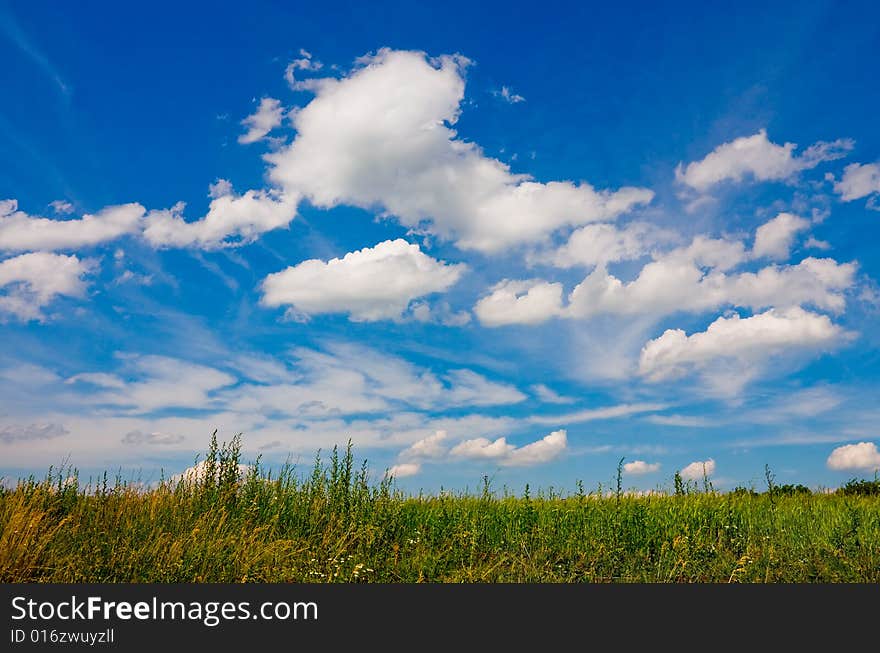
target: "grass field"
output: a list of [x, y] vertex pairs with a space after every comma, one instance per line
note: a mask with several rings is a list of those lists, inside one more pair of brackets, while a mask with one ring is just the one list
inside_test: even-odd
[[219, 447], [212, 441], [202, 478], [189, 482], [165, 483], [146, 491], [120, 481], [82, 488], [56, 472], [42, 481], [31, 480], [0, 493], [0, 582], [726, 582], [880, 582], [880, 498], [877, 481], [852, 482], [836, 493], [818, 494], [770, 486], [769, 491], [718, 493], [709, 486], [678, 486], [672, 495], [631, 496], [623, 492], [579, 492], [570, 496], [495, 496], [487, 485], [480, 495], [404, 496], [388, 481], [369, 484], [365, 466], [356, 468], [350, 448], [316, 464], [304, 479], [287, 467], [275, 478], [261, 476], [258, 466], [240, 478], [238, 440]]

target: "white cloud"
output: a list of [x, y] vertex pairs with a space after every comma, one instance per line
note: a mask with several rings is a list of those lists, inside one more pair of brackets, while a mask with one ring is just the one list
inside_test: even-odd
[[298, 197], [272, 190], [249, 190], [242, 195], [236, 195], [227, 181], [221, 180], [211, 186], [211, 198], [208, 213], [198, 221], [186, 222], [182, 214], [185, 204], [179, 203], [170, 209], [151, 211], [147, 216], [144, 238], [156, 248], [185, 247], [195, 246], [206, 249], [215, 249], [246, 244], [254, 241], [264, 232], [287, 226], [296, 214]]
[[719, 360], [734, 363], [733, 369], [725, 368], [721, 377], [714, 378], [734, 393], [772, 356], [791, 350], [807, 351], [828, 348], [848, 335], [844, 330], [833, 324], [827, 316], [812, 313], [798, 307], [786, 309], [774, 309], [746, 318], [741, 318], [735, 314], [729, 317], [719, 317], [703, 332], [698, 332], [688, 336], [682, 329], [668, 329], [659, 337], [646, 343], [640, 354], [639, 373], [649, 381], [656, 382], [681, 376], [692, 370], [704, 371]]
[[262, 97], [256, 111], [241, 121], [242, 125], [247, 128], [246, 132], [238, 137], [238, 142], [242, 144], [250, 144], [262, 140], [274, 129], [282, 124], [285, 112], [279, 100], [268, 97]]
[[209, 185], [209, 191], [208, 196], [213, 199], [233, 194], [233, 185], [228, 179], [218, 178], [215, 182]]
[[469, 63], [461, 55], [429, 59], [421, 52], [384, 50], [360, 60], [360, 66], [343, 79], [326, 78], [309, 80], [316, 97], [291, 117], [298, 134], [290, 146], [267, 155], [271, 180], [289, 192], [304, 195], [317, 207], [328, 208], [343, 204], [384, 211], [406, 227], [429, 230], [445, 238], [453, 238], [461, 248], [497, 252], [517, 244], [540, 241], [559, 228], [610, 219], [652, 199], [654, 193], [644, 188], [623, 188], [615, 192], [598, 191], [586, 183], [559, 182], [539, 183], [524, 175], [511, 173], [507, 164], [485, 156], [476, 144], [459, 139], [452, 127], [457, 120], [464, 95], [463, 69]]
[[454, 369], [446, 373], [445, 377], [449, 385], [449, 389], [445, 394], [445, 400], [454, 405], [497, 405], [518, 403], [527, 397], [512, 386], [491, 381], [479, 374], [467, 369]]
[[417, 463], [402, 463], [393, 466], [387, 470], [386, 477], [401, 478], [410, 477], [418, 474], [421, 470], [421, 464]]
[[68, 430], [61, 424], [45, 422], [22, 425], [20, 424], [9, 424], [0, 426], [0, 442], [8, 444], [17, 442], [54, 439], [68, 434]]
[[[840, 196], [842, 201], [848, 202], [865, 197], [880, 194], [880, 163], [863, 164], [853, 163], [845, 167], [842, 179], [834, 184], [834, 189]], [[869, 206], [873, 207], [870, 201]]]
[[[522, 426], [521, 420], [506, 416], [491, 416], [475, 413], [459, 416], [440, 416], [428, 418], [420, 427], [413, 430], [411, 434], [418, 434], [423, 438], [435, 433], [439, 430], [446, 432], [451, 441], [457, 441], [474, 436], [489, 437], [502, 432], [509, 432]], [[408, 436], [405, 441], [412, 442], [415, 438]], [[415, 419], [423, 419], [421, 416]], [[400, 428], [401, 433], [405, 430]]]
[[63, 200], [55, 200], [49, 203], [49, 207], [52, 208], [55, 213], [61, 215], [65, 215], [73, 212], [74, 208], [71, 202]]
[[443, 456], [447, 451], [445, 443], [448, 439], [448, 433], [444, 430], [438, 430], [432, 435], [417, 441], [398, 455], [403, 460], [410, 459], [439, 458]]
[[223, 405], [236, 412], [295, 417], [304, 421], [357, 413], [375, 413], [389, 408], [389, 401], [382, 393], [382, 385], [374, 391], [372, 380], [362, 372], [342, 364], [332, 356], [309, 350], [296, 350], [296, 355], [299, 359], [295, 367], [299, 377], [295, 382], [279, 382], [271, 384], [247, 384], [238, 388], [227, 390], [223, 395]]
[[494, 92], [494, 95], [501, 97], [505, 101], [511, 104], [521, 103], [525, 101], [524, 97], [516, 93], [508, 86], [502, 86], [500, 90]]
[[485, 326], [499, 326], [511, 324], [538, 324], [555, 317], [582, 319], [603, 315], [642, 315], [658, 317], [682, 311], [695, 313], [730, 306], [758, 310], [772, 306], [785, 307], [807, 304], [826, 310], [838, 312], [844, 308], [845, 302], [842, 292], [853, 285], [856, 263], [841, 264], [831, 259], [806, 258], [796, 265], [771, 265], [754, 272], [732, 273], [728, 270], [750, 259], [742, 242], [697, 236], [690, 245], [655, 255], [655, 260], [644, 265], [635, 279], [626, 283], [609, 273], [604, 265], [599, 265], [571, 291], [565, 304], [562, 283], [533, 279], [525, 281], [505, 280], [492, 287], [487, 295], [478, 300], [473, 311]]
[[[112, 459], [136, 468], [143, 465], [143, 449], [122, 443], [122, 435], [132, 431], [183, 435], [186, 439], [178, 444], [166, 443], [162, 445], [162, 452], [177, 452], [190, 460], [196, 452], [203, 451], [213, 426], [228, 434], [244, 432], [245, 456], [257, 455], [263, 445], [271, 445], [278, 455], [289, 454], [305, 460], [312, 458], [317, 447], [325, 450], [352, 440], [357, 450], [383, 449], [397, 451], [440, 430], [446, 430], [452, 442], [465, 438], [491, 436], [521, 428], [522, 424], [515, 418], [468, 414], [458, 416], [436, 415], [393, 407], [378, 414], [351, 416], [310, 414], [306, 411], [298, 412], [295, 405], [286, 407], [286, 412], [267, 410], [237, 411], [231, 405], [234, 388], [227, 389], [212, 406], [212, 412], [184, 413], [176, 409], [146, 414], [136, 414], [122, 406], [95, 405], [88, 395], [68, 391], [69, 386], [30, 387], [10, 394], [10, 388], [21, 388], [21, 369], [9, 369], [10, 381], [2, 384], [0, 395], [5, 401], [3, 407], [18, 424], [41, 422], [63, 423], [70, 433], [64, 437], [65, 452], [71, 453], [71, 461], [83, 461]], [[56, 445], [37, 439], [31, 441], [19, 440], [7, 445], [0, 439], [0, 449], [7, 447], [6, 457], [14, 456], [18, 464], [41, 469], [58, 462]], [[336, 397], [326, 396], [328, 403], [345, 400], [345, 388], [339, 388]]]
[[[84, 396], [83, 400], [94, 405], [114, 407], [123, 413], [142, 413], [169, 408], [207, 409], [217, 405], [216, 390], [236, 383], [234, 376], [213, 368], [178, 359], [155, 355], [126, 355], [121, 358], [136, 379], [121, 386], [105, 383], [103, 392]], [[93, 374], [90, 379], [96, 380]]]
[[637, 259], [650, 253], [655, 245], [672, 240], [672, 234], [645, 223], [632, 223], [623, 228], [619, 228], [612, 224], [602, 223], [583, 226], [573, 231], [566, 243], [549, 255], [539, 259], [560, 268], [569, 268], [579, 266], [590, 267], [620, 261]]
[[789, 213], [781, 213], [776, 217], [760, 226], [756, 231], [754, 244], [752, 252], [754, 257], [767, 257], [773, 260], [787, 260], [790, 255], [790, 251], [797, 233], [810, 228], [810, 221]]
[[567, 431], [558, 429], [539, 440], [515, 449], [508, 454], [500, 463], [505, 466], [529, 466], [549, 462], [559, 457], [567, 447]]
[[831, 245], [829, 242], [817, 239], [811, 235], [804, 243], [804, 247], [812, 249], [817, 249], [825, 251], [831, 249]]
[[702, 160], [689, 163], [686, 167], [680, 164], [676, 170], [676, 180], [700, 192], [704, 192], [714, 185], [726, 180], [740, 181], [749, 176], [758, 181], [788, 180], [801, 171], [813, 168], [822, 162], [843, 158], [854, 146], [853, 140], [841, 139], [831, 142], [818, 142], [805, 150], [801, 156], [795, 156], [794, 151], [798, 145], [791, 143], [779, 146], [768, 139], [765, 129], [751, 136], [741, 137], [717, 147]]
[[365, 347], [349, 344], [336, 343], [327, 345], [325, 352], [300, 347], [293, 352], [297, 359], [294, 367], [295, 381], [264, 385], [246, 385], [228, 392], [229, 406], [236, 411], [284, 414], [297, 417], [319, 418], [356, 413], [372, 413], [404, 407], [433, 410], [458, 406], [479, 406], [508, 405], [523, 401], [526, 397], [513, 386], [491, 381], [471, 370], [454, 369], [439, 375], [400, 358]]
[[692, 462], [679, 471], [682, 479], [694, 481], [701, 480], [705, 477], [710, 477], [715, 473], [716, 465], [714, 459], [710, 458], [704, 461], [696, 461]]
[[652, 415], [645, 418], [648, 422], [660, 425], [669, 426], [693, 428], [709, 427], [717, 424], [717, 422], [706, 418], [694, 416], [680, 415]]
[[[172, 476], [167, 480], [171, 485], [175, 485], [179, 483], [188, 484], [194, 484], [201, 483], [206, 479], [208, 472], [208, 466], [207, 461], [202, 460], [180, 473]], [[237, 464], [236, 469], [239, 479], [244, 479], [252, 468], [248, 465], [242, 464]], [[215, 482], [219, 479], [220, 471], [219, 464], [215, 464], [213, 472]]]
[[69, 220], [52, 219], [32, 216], [18, 210], [16, 200], [6, 200], [0, 203], [0, 250], [12, 251], [74, 249], [90, 246], [115, 239], [123, 235], [139, 231], [145, 211], [144, 207], [135, 203], [106, 207], [95, 214], [85, 214], [81, 219]]
[[856, 264], [839, 264], [831, 259], [807, 258], [797, 265], [765, 267], [756, 272], [729, 274], [712, 269], [705, 271], [689, 260], [665, 257], [646, 265], [635, 280], [625, 284], [601, 267], [595, 270], [580, 284], [574, 288], [570, 296], [569, 316], [583, 318], [602, 313], [667, 315], [678, 311], [699, 312], [730, 305], [758, 309], [774, 305], [790, 306], [808, 303], [823, 309], [837, 311], [842, 310], [846, 302], [840, 292], [852, 285]]
[[623, 465], [623, 469], [627, 474], [638, 475], [642, 475], [657, 472], [661, 467], [661, 463], [647, 463], [646, 461], [636, 460]]
[[563, 396], [558, 393], [544, 384], [536, 384], [530, 387], [531, 389], [538, 399], [545, 403], [560, 404], [567, 404], [572, 403], [576, 400], [571, 397]]
[[829, 469], [841, 471], [846, 470], [853, 470], [874, 471], [880, 469], [880, 452], [875, 444], [871, 442], [862, 442], [855, 444], [844, 445], [833, 450], [827, 460], [827, 465]]
[[772, 424], [790, 424], [797, 421], [812, 418], [835, 409], [844, 402], [845, 396], [828, 388], [820, 387], [807, 388], [781, 395], [766, 405], [738, 413], [737, 420], [747, 423]]
[[296, 70], [311, 71], [318, 71], [324, 66], [320, 61], [314, 60], [312, 54], [304, 49], [299, 50], [300, 57], [289, 63], [285, 70], [285, 78], [292, 90], [306, 90], [310, 88], [309, 80], [301, 81], [296, 79]]
[[267, 355], [245, 354], [226, 362], [229, 366], [249, 380], [264, 384], [282, 383], [295, 380], [299, 375], [288, 367], [286, 361], [276, 359]]
[[139, 430], [133, 430], [126, 433], [121, 440], [123, 444], [134, 445], [146, 445], [165, 446], [179, 444], [185, 440], [184, 436], [177, 434], [173, 434], [158, 432], [146, 432]]
[[26, 389], [33, 390], [39, 389], [43, 386], [50, 385], [58, 382], [60, 378], [58, 374], [44, 367], [27, 363], [24, 363], [0, 368], [0, 379], [4, 379]]
[[399, 448], [428, 437], [440, 430], [447, 431], [451, 442], [474, 437], [495, 437], [498, 433], [512, 430], [522, 425], [515, 419], [508, 417], [492, 417], [476, 414], [467, 414], [460, 417], [432, 417], [424, 413], [409, 411], [391, 411], [378, 416], [370, 416], [347, 419], [332, 417], [325, 419], [310, 419], [306, 416], [302, 416], [294, 422], [282, 422], [274, 426], [269, 423], [261, 437], [268, 439], [280, 439], [302, 451], [313, 452], [315, 447], [326, 447], [346, 442], [350, 437], [357, 447]]
[[490, 433], [512, 428], [523, 422], [531, 424], [562, 424], [614, 418], [648, 410], [663, 409], [666, 405], [652, 404], [614, 406], [581, 411], [558, 417], [535, 415], [517, 420], [504, 418], [487, 418], [476, 415], [468, 416], [462, 420], [433, 420], [433, 424], [445, 427], [417, 440], [399, 454], [400, 460], [435, 460], [460, 458], [497, 461], [502, 466], [531, 465], [552, 460], [567, 448], [567, 436], [565, 429], [560, 429], [539, 440], [520, 447], [509, 444], [506, 437], [491, 439], [485, 436], [461, 440], [450, 449], [446, 442], [454, 441], [465, 434], [472, 435], [476, 432]]
[[512, 324], [534, 325], [563, 314], [563, 285], [557, 282], [552, 283], [536, 279], [522, 281], [503, 280], [491, 288], [489, 294], [479, 300], [474, 307], [474, 311], [482, 325], [491, 327]]
[[81, 260], [76, 257], [42, 252], [33, 252], [8, 259], [0, 261], [0, 321], [10, 315], [23, 321], [43, 319], [42, 309], [52, 302], [57, 296], [79, 297], [84, 294], [86, 287], [83, 277], [94, 269], [93, 262], [86, 260]]
[[562, 425], [607, 419], [613, 419], [641, 413], [658, 411], [668, 409], [668, 404], [656, 403], [634, 403], [632, 404], [622, 404], [600, 408], [587, 409], [558, 415], [534, 415], [525, 419], [530, 423], [549, 425]]
[[493, 441], [486, 438], [476, 438], [463, 441], [453, 447], [449, 452], [449, 456], [470, 459], [499, 459], [509, 455], [511, 451], [516, 448], [512, 445], [508, 444], [505, 437], [500, 437]]
[[107, 373], [80, 373], [70, 377], [65, 380], [65, 384], [85, 383], [93, 386], [107, 388], [115, 388], [120, 389], [125, 387], [125, 381], [116, 375]]
[[130, 270], [124, 270], [113, 282], [113, 284], [118, 285], [129, 283], [145, 286], [150, 286], [153, 282], [153, 275], [138, 274]]
[[471, 322], [471, 314], [467, 311], [453, 311], [448, 302], [444, 301], [434, 303], [433, 305], [426, 301], [411, 303], [409, 315], [416, 322], [440, 324], [446, 326], [459, 327], [467, 325]]
[[382, 242], [371, 248], [365, 248], [325, 262], [317, 259], [308, 260], [269, 276], [263, 282], [261, 304], [272, 307], [290, 305], [298, 314], [309, 315], [329, 313], [348, 313], [352, 321], [375, 321], [385, 319], [398, 319], [413, 300], [426, 295], [444, 291], [457, 282], [466, 269], [465, 264], [446, 264], [422, 253], [418, 245], [398, 239]]
[[491, 441], [486, 438], [477, 438], [461, 442], [450, 450], [449, 455], [454, 458], [460, 458], [482, 460], [494, 460], [503, 466], [529, 466], [548, 462], [555, 459], [564, 452], [567, 447], [567, 435], [565, 430], [559, 430], [553, 432], [541, 439], [520, 447], [508, 444], [504, 436]]
[[326, 353], [302, 349], [296, 351], [300, 359], [298, 367], [300, 371], [311, 370], [315, 379], [328, 372], [345, 372], [358, 375], [363, 379], [364, 392], [388, 401], [400, 402], [419, 408], [426, 409], [455, 406], [485, 406], [513, 404], [525, 400], [526, 396], [510, 385], [492, 381], [469, 369], [452, 369], [439, 376], [425, 368], [417, 366], [402, 358], [390, 355], [362, 346], [336, 343], [328, 346]]

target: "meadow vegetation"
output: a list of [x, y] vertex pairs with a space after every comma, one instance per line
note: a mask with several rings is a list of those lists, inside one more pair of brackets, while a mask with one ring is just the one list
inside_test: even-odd
[[199, 477], [162, 482], [148, 489], [118, 479], [85, 486], [56, 470], [41, 481], [32, 478], [0, 491], [0, 582], [802, 582], [880, 582], [880, 481], [854, 479], [835, 492], [815, 493], [802, 486], [776, 486], [768, 469], [766, 490], [743, 488], [721, 494], [708, 483], [686, 483], [678, 476], [670, 493], [635, 495], [623, 491], [620, 482], [609, 492], [601, 488], [562, 496], [552, 492], [494, 493], [487, 478], [481, 492], [410, 496], [396, 489], [390, 479], [370, 483], [366, 465], [356, 466], [350, 444], [343, 452], [334, 449], [328, 460], [317, 458], [311, 472], [301, 476], [289, 465], [273, 476], [261, 471], [259, 463], [241, 474], [239, 439], [220, 445], [213, 438]]

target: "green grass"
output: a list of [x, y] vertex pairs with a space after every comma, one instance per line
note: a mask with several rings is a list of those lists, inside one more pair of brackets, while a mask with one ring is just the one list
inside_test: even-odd
[[261, 475], [257, 467], [244, 478], [237, 477], [238, 441], [219, 447], [213, 442], [207, 458], [209, 470], [199, 483], [166, 483], [144, 492], [122, 482], [81, 489], [57, 473], [40, 482], [32, 479], [0, 493], [0, 582], [725, 582], [880, 582], [880, 496], [870, 494], [877, 481], [830, 494], [789, 491], [719, 493], [707, 488], [679, 487], [679, 494], [642, 496], [580, 492], [571, 496], [494, 496], [487, 484], [480, 495], [405, 496], [387, 482], [369, 483], [365, 466], [356, 468], [350, 447], [324, 463], [318, 459], [310, 475], [300, 479], [289, 466], [276, 478]]

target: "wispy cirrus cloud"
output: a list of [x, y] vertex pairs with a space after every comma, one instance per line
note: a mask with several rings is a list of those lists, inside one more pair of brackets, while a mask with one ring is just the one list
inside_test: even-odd
[[66, 100], [72, 93], [72, 87], [62, 76], [58, 69], [45, 53], [24, 30], [10, 11], [0, 8], [0, 32], [20, 50], [54, 85]]
[[29, 424], [10, 424], [0, 425], [0, 441], [8, 444], [16, 442], [40, 440], [48, 440], [60, 437], [65, 435], [69, 432], [62, 424], [52, 423], [31, 423]]

